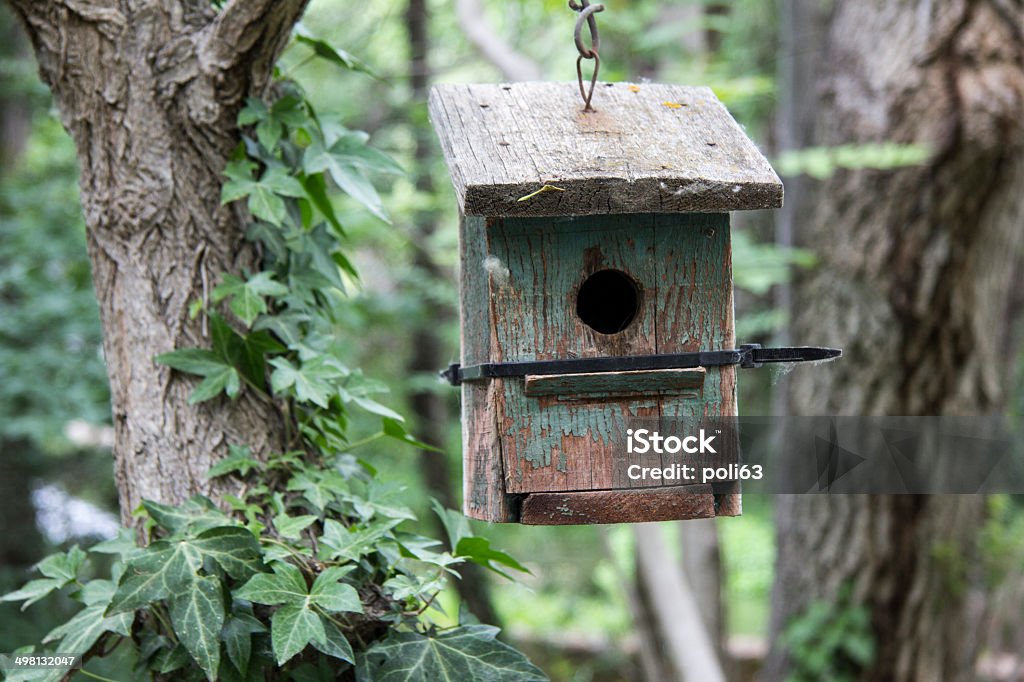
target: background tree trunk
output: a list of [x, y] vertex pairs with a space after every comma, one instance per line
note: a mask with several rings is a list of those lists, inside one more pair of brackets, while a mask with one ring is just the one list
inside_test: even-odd
[[[437, 210], [420, 210], [415, 213], [410, 238], [416, 275], [423, 293], [416, 326], [412, 331], [409, 377], [434, 376], [446, 363], [443, 341], [439, 335], [440, 321], [451, 318], [453, 312], [432, 295], [433, 285], [451, 276], [435, 261], [430, 249], [430, 243], [437, 227], [438, 215]], [[405, 13], [410, 52], [410, 78], [412, 106], [425, 114], [431, 78], [429, 15], [426, 0], [410, 0]], [[419, 388], [412, 393], [410, 401], [419, 437], [427, 443], [445, 451], [447, 425], [451, 418], [450, 402], [435, 390]], [[500, 624], [488, 594], [485, 569], [475, 564], [467, 563], [458, 568], [462, 579], [454, 583], [459, 595], [470, 611], [482, 622], [496, 625]], [[420, 452], [420, 465], [427, 488], [446, 508], [461, 509], [453, 484], [447, 455], [442, 453]], [[431, 196], [434, 192], [431, 169], [433, 135], [425, 116], [416, 118], [414, 159], [417, 166], [412, 170], [418, 191]], [[446, 530], [438, 517], [434, 516], [436, 530], [443, 538]]]
[[[24, 87], [19, 87], [16, 76], [4, 75], [0, 77], [0, 178], [11, 168], [22, 152], [30, 131], [33, 107]], [[6, 7], [0, 7], [0, 59], [9, 60], [26, 55], [28, 47], [21, 29]]]
[[727, 667], [725, 640], [725, 621], [722, 600], [722, 571], [720, 545], [716, 519], [698, 519], [678, 523], [682, 558], [681, 571], [693, 594], [703, 625], [723, 667]]
[[245, 443], [261, 454], [284, 448], [284, 421], [272, 405], [244, 395], [238, 402], [220, 400], [194, 407], [186, 401], [196, 381], [154, 364], [153, 356], [176, 348], [209, 345], [202, 322], [189, 320], [188, 305], [196, 299], [205, 300], [222, 272], [240, 272], [257, 264], [257, 254], [243, 238], [247, 216], [239, 206], [220, 207], [221, 171], [239, 138], [234, 119], [246, 96], [263, 92], [275, 61], [308, 0], [231, 0], [217, 13], [202, 0], [92, 0], [9, 0], [27, 28], [44, 80], [52, 89], [64, 124], [78, 147], [82, 204], [88, 229], [89, 250], [104, 332], [104, 350], [110, 379], [115, 433], [115, 471], [124, 522], [142, 498], [176, 503], [198, 492], [212, 492], [204, 473], [234, 443]]
[[[792, 406], [796, 413], [888, 415], [994, 413], [1004, 406], [1007, 375], [1004, 371], [1010, 291], [1021, 284], [1017, 264], [1024, 212], [1024, 6], [992, 0], [846, 0], [835, 5], [825, 54], [816, 56], [824, 65], [814, 143], [825, 145], [889, 142], [927, 144], [934, 154], [925, 165], [893, 171], [840, 171], [816, 191], [787, 199], [796, 216], [807, 216], [797, 236], [819, 254], [821, 265], [795, 282], [794, 336], [804, 342], [844, 347], [841, 362], [792, 375]], [[791, 668], [777, 635], [816, 598], [834, 601], [840, 585], [852, 584], [854, 600], [869, 607], [876, 650], [874, 665], [861, 672], [864, 680], [974, 680], [977, 614], [970, 611], [965, 594], [983, 516], [983, 497], [867, 496], [779, 497], [777, 570], [772, 619], [773, 649], [766, 667], [766, 679], [782, 679]], [[788, 94], [799, 99], [814, 93], [807, 89]]]
[[652, 666], [645, 660], [645, 671], [648, 675], [655, 667], [661, 677], [655, 679], [701, 682], [724, 682], [725, 678], [715, 647], [706, 627], [699, 606], [685, 574], [671, 557], [664, 539], [662, 525], [655, 523], [633, 524], [637, 561], [637, 578], [640, 601], [648, 622], [642, 628], [657, 644], [657, 663]]
[[[41, 468], [37, 448], [25, 439], [0, 435], [0, 499], [4, 502], [0, 507], [0, 526], [9, 537], [0, 545], [0, 566], [19, 571], [18, 579], [22, 578], [20, 571], [35, 563], [44, 544], [36, 524], [36, 515], [31, 496], [33, 479]], [[31, 122], [32, 108], [26, 95], [11, 76], [1, 76], [0, 81], [0, 178], [7, 174], [17, 163], [26, 142]], [[0, 8], [0, 58], [8, 59], [23, 53], [26, 47], [22, 32], [5, 6]]]

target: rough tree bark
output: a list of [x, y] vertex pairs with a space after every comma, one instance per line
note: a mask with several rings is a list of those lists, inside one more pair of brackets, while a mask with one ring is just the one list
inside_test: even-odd
[[[432, 375], [445, 364], [447, 356], [438, 329], [438, 322], [452, 317], [452, 311], [428, 295], [423, 299], [420, 320], [412, 332], [409, 372], [411, 376]], [[410, 50], [410, 83], [413, 106], [425, 110], [431, 78], [429, 58], [429, 12], [426, 0], [409, 0], [405, 18]], [[420, 388], [412, 393], [410, 402], [416, 422], [418, 436], [427, 443], [444, 450], [446, 438], [445, 429], [451, 418], [450, 402], [435, 391]], [[437, 229], [438, 211], [426, 209], [415, 212], [410, 239], [414, 267], [425, 283], [441, 281], [449, 276], [431, 254], [430, 242]], [[459, 595], [473, 614], [483, 622], [498, 625], [499, 621], [488, 594], [484, 569], [474, 564], [460, 566], [461, 579], [455, 583]], [[446, 508], [461, 509], [454, 490], [447, 457], [441, 453], [421, 452], [421, 468], [427, 487]], [[414, 170], [417, 191], [433, 195], [434, 189], [430, 166], [432, 157], [432, 132], [424, 119], [415, 125]], [[437, 531], [444, 537], [445, 530], [440, 520], [435, 518]], [[431, 287], [425, 285], [419, 290], [426, 291]]]
[[265, 90], [275, 61], [309, 0], [231, 0], [218, 13], [204, 0], [8, 0], [28, 30], [43, 80], [52, 88], [63, 122], [78, 147], [81, 190], [94, 280], [100, 306], [116, 436], [115, 471], [124, 522], [142, 498], [176, 503], [197, 492], [212, 492], [204, 472], [234, 443], [245, 443], [261, 454], [283, 447], [284, 420], [270, 404], [244, 397], [236, 402], [218, 400], [194, 408], [186, 403], [194, 381], [153, 363], [154, 355], [177, 348], [209, 344], [201, 322], [188, 320], [188, 303], [206, 297], [223, 271], [237, 272], [256, 263], [256, 254], [243, 239], [246, 217], [241, 207], [220, 207], [221, 172], [239, 137], [234, 120], [246, 96]]
[[[926, 165], [893, 171], [841, 171], [803, 199], [807, 218], [797, 234], [820, 255], [821, 265], [795, 283], [794, 336], [807, 342], [845, 347], [843, 361], [792, 376], [792, 407], [796, 413], [888, 415], [993, 413], [1004, 405], [1007, 374], [1004, 370], [1010, 291], [1021, 284], [1017, 260], [1024, 218], [1024, 5], [1000, 0], [844, 0], [836, 4], [818, 85], [821, 96], [814, 143], [826, 145], [888, 141], [927, 144], [935, 153]], [[984, 500], [978, 497], [871, 496], [781, 497], [778, 503], [778, 559], [772, 623], [775, 646], [767, 662], [766, 679], [783, 679], [790, 667], [776, 635], [815, 598], [833, 600], [841, 584], [853, 584], [855, 598], [869, 607], [876, 649], [875, 663], [861, 673], [864, 680], [970, 680], [977, 654], [976, 619], [962, 589], [983, 518]]]

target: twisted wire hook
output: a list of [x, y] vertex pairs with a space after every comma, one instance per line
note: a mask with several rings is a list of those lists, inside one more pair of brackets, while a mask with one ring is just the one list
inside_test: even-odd
[[[584, 112], [592, 111], [591, 102], [600, 67], [600, 59], [599, 55], [600, 39], [595, 14], [605, 10], [604, 4], [589, 5], [589, 0], [581, 0], [582, 5], [574, 0], [569, 0], [568, 4], [571, 10], [579, 13], [574, 27], [574, 41], [579, 55], [576, 64], [580, 93], [585, 105]], [[585, 89], [581, 63], [585, 59], [593, 59], [595, 63], [589, 89]], [[591, 47], [587, 48], [582, 41], [582, 27], [585, 20], [587, 23], [591, 39]]]

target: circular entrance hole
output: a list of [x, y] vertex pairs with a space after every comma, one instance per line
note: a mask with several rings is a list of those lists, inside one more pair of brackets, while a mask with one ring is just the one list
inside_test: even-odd
[[607, 269], [595, 273], [585, 280], [578, 290], [576, 312], [582, 321], [597, 332], [608, 335], [619, 333], [628, 327], [635, 318], [640, 306], [641, 294], [637, 283], [627, 274], [619, 270]]

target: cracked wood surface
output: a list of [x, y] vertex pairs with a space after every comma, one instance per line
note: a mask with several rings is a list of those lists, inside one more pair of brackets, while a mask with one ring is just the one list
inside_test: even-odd
[[594, 94], [594, 113], [583, 113], [576, 83], [524, 83], [499, 85], [438, 85], [430, 93], [430, 114], [447, 161], [463, 214], [487, 216], [552, 216], [639, 213], [723, 212], [780, 207], [784, 196], [781, 182], [766, 160], [709, 88], [652, 84], [600, 83]]

